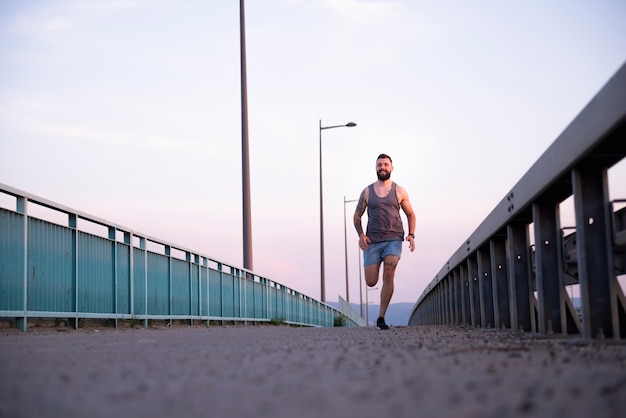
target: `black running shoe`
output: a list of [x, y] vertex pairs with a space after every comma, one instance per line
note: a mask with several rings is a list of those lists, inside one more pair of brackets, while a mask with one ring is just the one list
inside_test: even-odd
[[379, 329], [384, 330], [385, 330], [389, 329], [388, 325], [385, 322], [384, 317], [378, 317], [376, 325]]

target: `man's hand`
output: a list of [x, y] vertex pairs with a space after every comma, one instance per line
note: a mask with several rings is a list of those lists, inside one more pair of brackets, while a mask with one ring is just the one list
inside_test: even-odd
[[368, 244], [371, 242], [370, 238], [365, 235], [366, 234], [361, 234], [360, 238], [359, 239], [359, 248], [360, 246], [361, 250], [365, 250], [368, 248]]
[[415, 246], [414, 237], [412, 235], [408, 235], [410, 236], [407, 236], [406, 240], [409, 241], [409, 247], [411, 252], [413, 252], [415, 250]]

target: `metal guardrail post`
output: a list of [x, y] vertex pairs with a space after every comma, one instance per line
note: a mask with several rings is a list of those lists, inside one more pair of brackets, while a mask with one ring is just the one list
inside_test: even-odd
[[575, 168], [572, 172], [572, 179], [576, 211], [577, 237], [577, 252], [579, 277], [581, 288], [581, 294], [583, 334], [585, 338], [612, 338], [618, 335], [617, 299], [611, 296], [616, 294], [612, 287], [617, 285], [616, 281], [613, 276], [613, 255], [611, 239], [612, 238], [609, 208], [607, 168], [602, 167], [587, 166]]

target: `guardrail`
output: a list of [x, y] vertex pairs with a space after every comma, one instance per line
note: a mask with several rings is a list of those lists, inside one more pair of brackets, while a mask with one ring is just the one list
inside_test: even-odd
[[[623, 159], [626, 154], [626, 68], [624, 64], [583, 110], [519, 181], [465, 242], [450, 258], [420, 296], [409, 319], [409, 325], [428, 324], [468, 325], [485, 328], [496, 327], [535, 332], [539, 334], [580, 334], [585, 338], [626, 338], [626, 300], [616, 277], [626, 272], [626, 212], [613, 207], [621, 201], [609, 201], [608, 169]], [[559, 204], [573, 195], [576, 225], [573, 232], [566, 236], [568, 230], [560, 226]], [[579, 284], [581, 307], [578, 313], [567, 294], [565, 285]], [[531, 224], [534, 236], [534, 246], [530, 240]]]
[[363, 327], [367, 326], [365, 319], [361, 317], [359, 313], [355, 310], [353, 306], [340, 296], [338, 298], [338, 309], [342, 312], [345, 317], [358, 326]]
[[[212, 321], [259, 322], [278, 321], [296, 325], [332, 327], [340, 311], [269, 279], [190, 250], [47, 200], [0, 183], [0, 197], [11, 202], [4, 206], [14, 206], [16, 210], [0, 207], [0, 318], [14, 318], [18, 327], [26, 331], [28, 318], [56, 318], [73, 320], [77, 328], [80, 318], [103, 319], [124, 320], [143, 322], [146, 327], [149, 320], [165, 320]], [[358, 326], [348, 316], [345, 326]]]

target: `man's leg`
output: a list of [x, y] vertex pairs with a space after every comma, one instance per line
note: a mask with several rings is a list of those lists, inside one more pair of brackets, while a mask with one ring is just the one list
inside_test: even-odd
[[364, 267], [365, 281], [368, 287], [374, 287], [378, 283], [380, 263], [375, 263], [377, 264], [373, 264], [365, 265]]
[[383, 268], [383, 284], [382, 289], [380, 294], [381, 296], [380, 310], [379, 317], [384, 317], [394, 291], [394, 282], [395, 270], [399, 260], [398, 256], [392, 255], [388, 255], [384, 257]]
[[[365, 275], [365, 279], [367, 286], [371, 288], [375, 286], [378, 282], [379, 277], [380, 263], [376, 263], [374, 264], [369, 264], [364, 266]], [[376, 321], [377, 326], [382, 329], [386, 329], [388, 328], [385, 324], [382, 328], [380, 324], [381, 318], [379, 317]], [[369, 305], [365, 307], [369, 311]], [[366, 292], [370, 291], [366, 288]]]

